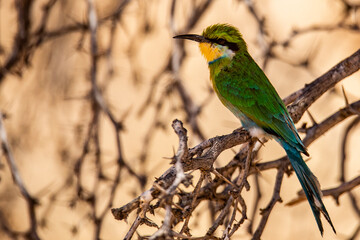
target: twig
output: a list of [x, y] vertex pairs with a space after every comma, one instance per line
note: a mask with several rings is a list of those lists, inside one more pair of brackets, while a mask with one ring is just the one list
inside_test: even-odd
[[253, 209], [251, 213], [250, 224], [249, 224], [247, 229], [248, 233], [253, 234], [253, 225], [256, 214], [258, 210], [258, 206], [262, 195], [259, 182], [259, 174], [257, 173], [254, 174], [255, 184], [255, 189], [256, 193], [255, 198], [254, 205]]
[[283, 168], [279, 168], [277, 172], [276, 178], [275, 185], [272, 198], [266, 208], [261, 210], [261, 214], [262, 216], [259, 224], [252, 238], [254, 240], [260, 239], [265, 227], [271, 212], [273, 208], [277, 202], [282, 202], [280, 195], [280, 191], [284, 173], [284, 169]]
[[193, 193], [194, 193], [192, 201], [190, 207], [186, 209], [186, 214], [188, 214], [186, 218], [183, 226], [180, 232], [180, 234], [185, 233], [188, 235], [190, 235], [189, 229], [190, 230], [188, 226], [190, 218], [194, 209], [193, 209], [195, 205], [199, 192], [200, 189], [204, 179], [205, 174], [202, 172], [198, 181], [196, 185]]
[[146, 213], [148, 210], [149, 205], [152, 200], [153, 199], [149, 193], [150, 192], [144, 192], [141, 197], [141, 206], [142, 210], [141, 211], [137, 216], [131, 227], [127, 233], [124, 239], [125, 240], [130, 240], [140, 224], [141, 224], [143, 218], [144, 219], [146, 217]]

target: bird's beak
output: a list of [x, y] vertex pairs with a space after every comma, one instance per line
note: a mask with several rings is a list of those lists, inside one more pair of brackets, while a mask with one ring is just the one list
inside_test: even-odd
[[182, 35], [178, 35], [173, 37], [173, 38], [180, 39], [186, 39], [194, 41], [201, 43], [207, 42], [210, 43], [210, 41], [204, 37], [200, 35], [192, 34], [186, 34]]

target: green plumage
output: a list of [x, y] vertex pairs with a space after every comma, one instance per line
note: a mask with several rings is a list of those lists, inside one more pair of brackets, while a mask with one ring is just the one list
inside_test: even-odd
[[[285, 106], [274, 88], [269, 81], [266, 76], [247, 52], [236, 54], [230, 64], [224, 67], [217, 75], [213, 76], [214, 80], [214, 87], [218, 93], [219, 97], [225, 106], [232, 110], [233, 113], [239, 117], [239, 111], [248, 117], [267, 133], [281, 138], [300, 151], [306, 154], [307, 153], [297, 133], [293, 123], [287, 111]], [[247, 125], [246, 120], [242, 120], [243, 124]]]
[[320, 213], [322, 213], [335, 232], [333, 225], [321, 198], [321, 194], [320, 185], [317, 179], [303, 160], [300, 153], [308, 154], [306, 149], [300, 138], [292, 120], [284, 104], [276, 91], [264, 73], [248, 53], [246, 44], [240, 33], [235, 27], [225, 24], [216, 24], [205, 29], [202, 36], [190, 34], [176, 36], [175, 38], [179, 38], [193, 40], [199, 42], [201, 51], [208, 61], [211, 81], [214, 89], [222, 103], [242, 122], [242, 125], [252, 133], [258, 134], [259, 132], [272, 137], [279, 142], [286, 152], [301, 185], [305, 193], [314, 215], [321, 234], [323, 234], [323, 228], [320, 217]]

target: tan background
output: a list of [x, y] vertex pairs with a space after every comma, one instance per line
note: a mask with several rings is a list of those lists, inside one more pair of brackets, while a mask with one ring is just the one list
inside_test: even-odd
[[[90, 120], [88, 106], [84, 97], [90, 88], [89, 79], [89, 38], [86, 34], [82, 52], [75, 49], [80, 36], [77, 32], [47, 42], [31, 57], [31, 66], [24, 70], [22, 76], [8, 75], [0, 86], [0, 109], [10, 115], [5, 122], [13, 151], [22, 176], [30, 192], [41, 199], [42, 206], [38, 209], [39, 215], [46, 210], [50, 194], [61, 186], [72, 169], [74, 161], [80, 155], [87, 124]], [[103, 93], [112, 110], [119, 119], [129, 110], [124, 122], [126, 131], [121, 134], [126, 161], [137, 171], [144, 171], [149, 177], [147, 189], [153, 180], [169, 167], [169, 161], [163, 157], [171, 157], [178, 144], [176, 136], [170, 128], [172, 120], [176, 118], [185, 121], [185, 114], [171, 109], [181, 106], [176, 95], [168, 98], [160, 115], [162, 123], [166, 124], [166, 131], [157, 131], [150, 145], [150, 155], [142, 168], [139, 164], [139, 158], [145, 136], [154, 116], [154, 108], [150, 107], [139, 117], [138, 112], [148, 93], [151, 79], [165, 64], [173, 45], [173, 40], [169, 25], [170, 1], [131, 1], [126, 8], [116, 34], [112, 60], [102, 59], [99, 63], [98, 81], [100, 86], [106, 86]], [[356, 51], [360, 46], [360, 32], [338, 29], [330, 32], [321, 31], [303, 34], [295, 39], [289, 49], [277, 48], [275, 53], [282, 58], [270, 59], [265, 72], [281, 96], [286, 96], [315, 79], [341, 60]], [[266, 28], [272, 38], [279, 41], [287, 39], [294, 28], [303, 28], [315, 25], [334, 25], [341, 19], [343, 7], [341, 1], [283, 0], [255, 1], [255, 6], [266, 19]], [[275, 205], [262, 239], [321, 239], [310, 209], [306, 201], [293, 207], [287, 207], [283, 204], [294, 198], [300, 186], [293, 175], [284, 179], [281, 194], [284, 203]], [[48, 215], [47, 226], [39, 230], [42, 239], [89, 239], [92, 235], [93, 228], [86, 215], [88, 211], [86, 204], [80, 203], [69, 209], [69, 203], [76, 193], [70, 188], [63, 192]], [[248, 44], [249, 52], [261, 66], [263, 51], [257, 23], [243, 2], [216, 0], [210, 7], [191, 32], [200, 34], [207, 25], [218, 23], [229, 23], [239, 28]], [[309, 149], [312, 159], [308, 163], [325, 189], [337, 186], [339, 181], [340, 148], [344, 128], [350, 123], [346, 120], [319, 139]], [[179, 73], [197, 105], [208, 99], [208, 68], [196, 45], [190, 42], [185, 45], [188, 55]], [[1, 163], [6, 166], [1, 170], [0, 195], [0, 207], [16, 230], [27, 230], [26, 208], [17, 188], [13, 185], [7, 164], [2, 156]], [[345, 105], [340, 86], [346, 90], [350, 102], [358, 100], [360, 95], [360, 74], [356, 73], [336, 86], [335, 91], [327, 93], [309, 109], [319, 123]], [[200, 117], [201, 126], [207, 138], [228, 133], [241, 125], [213, 94]], [[348, 196], [341, 196], [339, 207], [331, 197], [323, 199], [338, 232], [335, 236], [326, 222], [324, 239], [346, 239], [358, 226], [359, 220], [352, 210]], [[56, 29], [67, 24], [86, 21], [86, 1], [64, 1], [57, 2], [49, 22], [49, 29]], [[16, 28], [16, 15], [13, 1], [0, 1], [0, 42], [6, 52], [0, 56], [1, 64], [10, 50]], [[102, 115], [100, 131], [101, 135], [102, 159], [109, 175], [113, 175], [114, 158], [116, 153], [113, 130], [106, 118]], [[123, 170], [114, 205], [120, 207], [142, 192], [138, 184], [127, 172]], [[101, 239], [122, 239], [136, 215], [130, 215], [128, 223], [116, 221], [108, 210], [101, 234]], [[350, 139], [347, 175], [349, 180], [360, 174], [359, 150], [360, 132], [358, 127]], [[275, 171], [266, 171], [259, 178], [264, 194], [259, 206], [264, 208], [271, 197]], [[260, 152], [260, 161], [272, 160], [285, 154], [273, 140]], [[176, 22], [179, 27], [183, 26], [192, 6], [192, 1], [179, 1], [176, 10]], [[190, 227], [194, 236], [203, 235], [209, 225], [208, 216], [203, 214], [198, 222], [191, 222]], [[115, 1], [96, 1], [99, 17], [107, 15], [113, 10]], [[99, 29], [98, 38], [100, 46], [106, 46], [109, 40], [108, 24]], [[94, 165], [90, 162], [86, 166], [85, 182], [92, 186]], [[160, 79], [156, 98], [171, 79], [166, 75]], [[44, 1], [36, 1], [31, 16], [38, 21], [40, 8]], [[225, 164], [234, 154], [227, 150], [218, 160], [219, 165]], [[235, 235], [233, 239], [249, 239], [244, 225]], [[137, 37], [145, 21], [150, 25], [151, 33]], [[200, 141], [189, 130], [189, 139], [192, 147]], [[310, 65], [306, 68], [296, 65], [310, 57]], [[250, 191], [245, 196], [250, 208], [254, 193]], [[155, 230], [142, 225], [139, 229], [142, 233], [150, 233]], [[306, 113], [298, 126], [305, 122], [311, 125]], [[135, 48], [129, 54], [129, 48], [131, 41], [136, 41]], [[360, 22], [359, 16], [354, 14], [350, 21]], [[107, 195], [108, 191], [104, 185], [99, 194]], [[165, 212], [157, 211], [158, 223]], [[107, 70], [113, 64], [114, 74], [110, 75]], [[75, 227], [79, 230], [75, 235], [70, 232]], [[359, 187], [353, 191], [360, 198]], [[67, 151], [66, 157], [60, 158], [63, 151]], [[198, 209], [207, 209], [205, 204]]]

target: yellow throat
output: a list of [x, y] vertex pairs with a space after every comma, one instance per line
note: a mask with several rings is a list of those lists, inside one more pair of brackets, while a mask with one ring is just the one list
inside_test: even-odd
[[219, 48], [214, 45], [210, 43], [200, 43], [199, 46], [201, 52], [204, 57], [206, 58], [207, 62], [211, 62], [223, 56], [224, 53]]
[[210, 64], [218, 60], [223, 58], [227, 58], [230, 60], [234, 57], [235, 53], [235, 52], [230, 49], [226, 46], [222, 46], [205, 42], [203, 42], [199, 44], [199, 47], [202, 54], [206, 59], [208, 63], [209, 64]]

